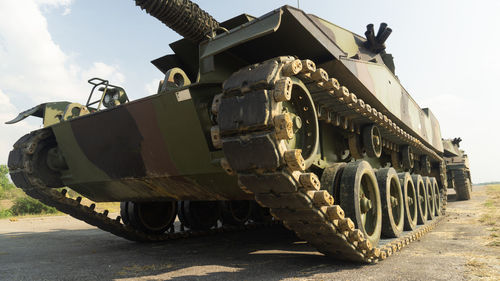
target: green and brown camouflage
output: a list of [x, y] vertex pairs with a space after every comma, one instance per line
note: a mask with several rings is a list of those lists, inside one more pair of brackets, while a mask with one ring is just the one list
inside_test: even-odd
[[[86, 103], [59, 102], [42, 104], [19, 114], [10, 124], [30, 116], [43, 117], [44, 128], [21, 137], [9, 155], [9, 167], [12, 181], [30, 195], [75, 217], [119, 236], [136, 241], [161, 241], [202, 234], [196, 230], [217, 232], [218, 224], [244, 227], [247, 222], [260, 223], [277, 219], [322, 252], [338, 258], [367, 262], [382, 260], [431, 229], [440, 221], [447, 183], [454, 186], [466, 175], [447, 174], [448, 163], [443, 160], [454, 148], [442, 141], [439, 124], [430, 110], [420, 108], [398, 81], [392, 56], [385, 51], [385, 42], [392, 31], [384, 22], [376, 34], [371, 23], [363, 37], [293, 7], [284, 6], [258, 18], [244, 14], [220, 23], [192, 2], [185, 0], [135, 0], [137, 5], [184, 37], [170, 45], [174, 53], [151, 61], [166, 76], [159, 84], [158, 93], [130, 102], [124, 89], [98, 77], [88, 80], [93, 87]], [[121, 201], [120, 216], [112, 220], [107, 213], [96, 213], [95, 205], [83, 206], [80, 198], [72, 199], [52, 188], [66, 186], [95, 201]], [[396, 238], [377, 248], [382, 233], [387, 238]], [[174, 222], [177, 215], [182, 224], [176, 233]]]
[[[366, 102], [381, 108], [380, 112], [397, 121], [400, 127], [410, 132], [427, 147], [442, 155], [443, 149], [438, 121], [429, 109], [421, 109], [402, 86], [390, 68], [391, 56], [382, 51], [374, 51], [369, 47], [367, 39], [319, 18], [289, 6], [285, 6], [258, 18], [247, 15], [239, 16], [220, 24], [225, 31], [199, 43], [185, 38], [170, 44], [175, 53], [152, 62], [167, 75], [160, 85], [158, 94], [112, 108], [91, 113], [85, 106], [67, 102], [43, 104], [29, 111], [20, 114], [16, 121], [31, 115], [43, 118], [45, 127], [50, 127], [56, 137], [59, 152], [65, 159], [68, 169], [60, 171], [63, 183], [96, 201], [150, 200], [156, 198], [167, 198], [199, 200], [248, 199], [249, 195], [239, 190], [236, 178], [226, 174], [219, 162], [224, 156], [222, 150], [214, 148], [210, 135], [213, 120], [210, 111], [213, 98], [220, 93], [222, 84], [232, 73], [245, 66], [285, 54], [291, 54], [301, 58], [310, 58], [329, 73], [334, 73], [340, 83]], [[183, 78], [181, 84], [177, 85], [174, 80], [175, 73]]]

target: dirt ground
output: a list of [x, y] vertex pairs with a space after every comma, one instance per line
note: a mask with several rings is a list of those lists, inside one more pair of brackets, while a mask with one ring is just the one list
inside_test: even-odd
[[329, 259], [279, 227], [182, 240], [158, 244], [142, 244], [126, 241], [67, 216], [58, 216], [34, 218], [21, 218], [17, 220], [0, 220], [0, 280], [334, 280], [500, 280], [500, 247], [497, 235], [500, 222], [487, 216], [499, 201], [492, 201], [488, 196], [487, 187], [474, 187], [473, 199], [469, 201], [453, 201], [454, 195], [449, 195], [448, 217], [430, 233], [385, 261], [372, 265], [361, 265]]

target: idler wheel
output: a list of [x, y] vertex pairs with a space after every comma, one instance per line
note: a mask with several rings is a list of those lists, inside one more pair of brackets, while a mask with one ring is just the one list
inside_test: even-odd
[[232, 200], [228, 201], [222, 201], [222, 221], [224, 225], [230, 225], [239, 226], [243, 225], [250, 219], [252, 212], [252, 201], [246, 200]]
[[434, 189], [432, 185], [431, 179], [428, 177], [424, 177], [423, 179], [426, 186], [427, 201], [428, 207], [428, 220], [430, 220], [434, 219], [435, 215], [435, 204], [436, 206], [435, 198], [435, 194]]
[[293, 133], [283, 139], [285, 145], [288, 150], [295, 149], [301, 149], [301, 154], [304, 159], [306, 170], [317, 158], [317, 152], [319, 145], [319, 126], [316, 111], [313, 100], [307, 88], [301, 80], [296, 77], [289, 77], [292, 83], [290, 99], [286, 100], [281, 103], [281, 116], [288, 115], [292, 121], [289, 125]]
[[382, 139], [381, 134], [377, 126], [373, 125], [369, 125], [369, 126], [363, 128], [362, 135], [363, 143], [366, 154], [370, 157], [374, 157], [378, 158], [381, 156], [382, 150]]
[[441, 197], [441, 193], [439, 189], [439, 186], [437, 182], [436, 178], [431, 178], [432, 189], [434, 189], [434, 201], [436, 205], [436, 209], [435, 215], [436, 217], [441, 215], [443, 204], [443, 197]]
[[404, 224], [404, 209], [403, 194], [398, 176], [394, 168], [385, 168], [377, 170], [376, 174], [380, 193], [382, 208], [382, 234], [387, 237], [395, 238], [400, 236], [403, 230]]
[[174, 223], [177, 213], [177, 202], [173, 201], [164, 201], [160, 202], [122, 202], [120, 206], [121, 208], [121, 216], [124, 223], [144, 232], [154, 234], [161, 234], [168, 230]]
[[369, 163], [365, 161], [357, 161], [346, 164], [342, 174], [340, 186], [340, 204], [346, 216], [352, 219], [356, 227], [364, 233], [366, 238], [375, 246], [379, 243], [382, 226], [382, 214], [380, 194], [376, 178], [373, 170]]
[[407, 170], [408, 170], [414, 167], [414, 159], [412, 150], [410, 146], [409, 146], [406, 145], [401, 148], [402, 164], [404, 169]]
[[419, 224], [424, 224], [427, 222], [428, 210], [427, 196], [426, 186], [421, 176], [419, 175], [413, 175], [412, 178], [413, 182], [416, 187], [417, 195], [417, 206], [418, 204], [417, 223]]
[[[31, 168], [33, 176], [38, 178], [42, 180], [44, 184], [49, 187], [59, 187], [64, 186], [61, 180], [61, 176], [60, 171], [64, 169], [59, 169], [55, 167], [52, 164], [55, 158], [60, 158], [54, 156], [58, 150], [56, 139], [52, 136], [38, 142], [34, 148], [33, 156], [32, 160], [33, 166], [29, 168]], [[32, 149], [33, 145], [28, 148]], [[62, 166], [66, 165], [64, 162]], [[9, 158], [11, 157], [9, 154]]]
[[220, 202], [216, 201], [193, 201], [188, 200], [184, 201], [178, 201], [179, 214], [179, 218], [183, 225], [193, 230], [207, 230], [212, 227], [217, 225], [217, 222], [221, 215], [222, 210]]
[[408, 172], [403, 173], [398, 174], [402, 187], [405, 213], [404, 220], [404, 230], [408, 231], [415, 230], [417, 223], [418, 208], [417, 199], [417, 191], [411, 176]]

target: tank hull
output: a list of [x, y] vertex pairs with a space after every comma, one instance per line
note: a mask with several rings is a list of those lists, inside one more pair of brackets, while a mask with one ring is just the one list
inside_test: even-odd
[[[248, 195], [242, 192], [238, 187], [236, 178], [228, 175], [216, 161], [222, 157], [221, 153], [210, 148], [196, 110], [195, 100], [202, 103], [201, 99], [192, 98], [199, 95], [203, 96], [214, 89], [209, 86], [196, 86], [185, 90], [164, 93], [142, 99], [111, 109], [73, 119], [50, 127], [54, 134], [61, 154], [64, 156], [68, 169], [62, 171], [61, 179], [65, 185], [96, 201], [124, 201], [131, 200], [140, 201], [169, 199], [186, 200], [203, 200], [248, 199]], [[180, 91], [186, 96], [178, 96]]]
[[[231, 73], [245, 66], [236, 64], [227, 64], [229, 57], [236, 57], [247, 64], [258, 63], [271, 58], [286, 55], [291, 55], [312, 60], [360, 98], [378, 108], [381, 112], [397, 122], [398, 126], [411, 133], [423, 143], [437, 153], [442, 155], [443, 149], [439, 123], [430, 110], [421, 108], [404, 88], [394, 74], [385, 64], [381, 54], [374, 53], [364, 47], [366, 39], [356, 34], [315, 16], [307, 14], [302, 11], [290, 6], [285, 6], [248, 23], [240, 28], [236, 28], [225, 34], [220, 35], [211, 40], [200, 43], [200, 72], [202, 81], [223, 82], [227, 77], [220, 74], [227, 72]], [[258, 53], [254, 50], [266, 50]]]

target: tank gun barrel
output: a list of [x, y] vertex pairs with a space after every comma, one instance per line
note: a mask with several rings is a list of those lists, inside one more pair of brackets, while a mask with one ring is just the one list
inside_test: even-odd
[[196, 4], [188, 0], [135, 0], [135, 4], [152, 16], [156, 18], [185, 38], [196, 43], [206, 39], [206, 35], [219, 28], [219, 24], [212, 16], [202, 9]]

